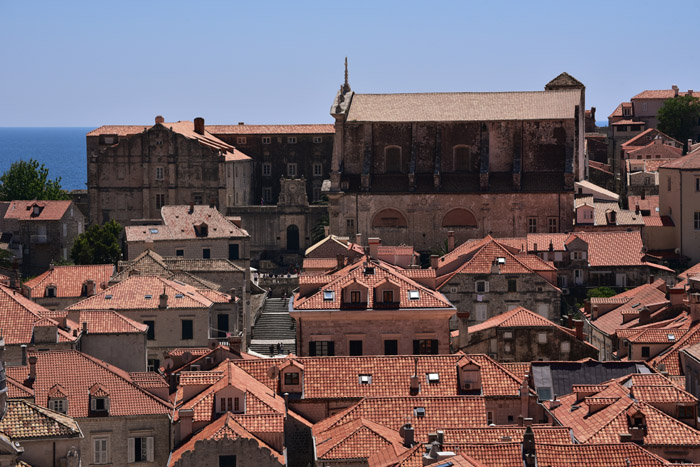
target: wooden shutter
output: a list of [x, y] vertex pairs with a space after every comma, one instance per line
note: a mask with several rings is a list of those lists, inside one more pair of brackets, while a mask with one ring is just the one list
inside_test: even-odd
[[315, 341], [311, 341], [310, 343], [309, 341], [309, 356], [314, 357], [316, 356], [316, 343]]
[[329, 341], [328, 344], [328, 356], [333, 356], [335, 355], [334, 350], [334, 341]]
[[146, 438], [147, 444], [147, 461], [150, 462], [154, 462], [154, 437], [151, 436]]
[[135, 438], [130, 437], [129, 439], [128, 437], [128, 462], [131, 463], [135, 462]]

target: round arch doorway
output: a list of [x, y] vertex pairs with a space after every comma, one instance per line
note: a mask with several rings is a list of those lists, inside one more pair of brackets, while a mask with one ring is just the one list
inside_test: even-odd
[[286, 238], [286, 247], [287, 251], [299, 251], [299, 230], [296, 225], [292, 224], [287, 227]]

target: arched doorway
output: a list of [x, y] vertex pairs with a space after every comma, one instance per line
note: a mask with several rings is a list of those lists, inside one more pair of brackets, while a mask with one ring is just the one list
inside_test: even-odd
[[296, 225], [292, 224], [287, 227], [287, 235], [286, 240], [287, 238], [286, 249], [289, 251], [295, 251], [299, 250], [299, 230]]

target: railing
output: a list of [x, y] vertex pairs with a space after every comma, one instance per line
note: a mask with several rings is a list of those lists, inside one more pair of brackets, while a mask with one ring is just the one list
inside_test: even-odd
[[398, 309], [400, 306], [400, 302], [379, 302], [375, 301], [373, 305], [374, 310], [375, 309]]

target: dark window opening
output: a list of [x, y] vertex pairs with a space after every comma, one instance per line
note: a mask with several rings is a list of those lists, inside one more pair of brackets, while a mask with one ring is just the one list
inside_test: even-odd
[[438, 355], [438, 340], [434, 339], [419, 339], [413, 341], [413, 353], [416, 355]]
[[385, 340], [384, 343], [384, 354], [387, 355], [398, 355], [398, 341], [396, 340]]
[[349, 355], [352, 356], [359, 356], [363, 355], [363, 341], [359, 340], [353, 340], [349, 341]]
[[191, 320], [182, 320], [182, 340], [189, 340], [193, 339], [193, 321]]
[[145, 319], [144, 324], [148, 326], [147, 335], [147, 340], [155, 340], [155, 321], [151, 320], [146, 320]]

